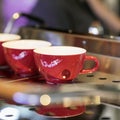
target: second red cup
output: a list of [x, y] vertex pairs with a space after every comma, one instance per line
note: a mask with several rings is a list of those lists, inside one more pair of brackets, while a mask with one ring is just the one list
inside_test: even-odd
[[37, 69], [34, 61], [33, 52], [34, 49], [39, 47], [39, 48], [47, 46], [51, 46], [51, 43], [46, 41], [40, 40], [35, 40], [25, 39], [27, 40], [22, 40], [16, 41], [6, 42], [2, 44], [4, 52], [4, 53], [6, 60], [12, 69], [14, 70], [15, 74], [25, 77], [27, 76], [31, 76], [37, 74]]
[[8, 67], [8, 65], [7, 64], [4, 56], [2, 44], [5, 42], [10, 41], [17, 40], [21, 39], [21, 36], [16, 34], [10, 34], [4, 33], [0, 33], [0, 66], [1, 68]]

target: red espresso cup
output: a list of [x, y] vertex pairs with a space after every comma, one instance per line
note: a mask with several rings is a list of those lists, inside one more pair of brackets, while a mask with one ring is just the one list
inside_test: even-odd
[[3, 50], [2, 43], [7, 42], [5, 41], [10, 41], [22, 39], [20, 38], [22, 37], [16, 34], [10, 34], [4, 33], [0, 33], [0, 66], [2, 67], [7, 66], [6, 59], [5, 59]]
[[[46, 79], [46, 82], [52, 84], [68, 82], [72, 81], [75, 78], [80, 74], [91, 73], [95, 71], [99, 68], [99, 61], [96, 57], [92, 56], [87, 56], [86, 54], [86, 50], [82, 48], [78, 47], [68, 46], [52, 46], [50, 47], [38, 48], [34, 50], [34, 54], [35, 62], [40, 73], [42, 73]], [[91, 61], [95, 62], [95, 66], [93, 68], [85, 69], [83, 68], [85, 60], [93, 60]]]
[[2, 44], [6, 60], [11, 68], [12, 68], [16, 75], [18, 75], [23, 77], [30, 76], [34, 75], [38, 73], [38, 71], [35, 64], [33, 54], [33, 50], [38, 47], [40, 48], [43, 47], [47, 46], [51, 46], [51, 43], [46, 41], [40, 40], [35, 40], [25, 39], [23, 40], [24, 39], [17, 41], [6, 42]]

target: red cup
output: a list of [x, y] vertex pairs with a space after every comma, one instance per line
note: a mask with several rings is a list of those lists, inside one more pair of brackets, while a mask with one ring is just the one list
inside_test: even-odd
[[[75, 78], [80, 74], [91, 73], [97, 70], [99, 66], [99, 61], [96, 57], [92, 56], [87, 56], [86, 54], [86, 50], [82, 48], [78, 47], [66, 46], [52, 46], [50, 47], [38, 48], [34, 50], [34, 54], [35, 62], [40, 73], [41, 73], [45, 76], [46, 80], [46, 82], [51, 84], [58, 83], [62, 83], [71, 81]], [[93, 60], [91, 61], [95, 62], [95, 66], [92, 68], [87, 69], [83, 69], [84, 63], [87, 60]]]
[[4, 55], [2, 44], [3, 43], [7, 41], [19, 40], [21, 37], [18, 35], [14, 34], [0, 33], [0, 67], [2, 67], [7, 66], [7, 65]]
[[38, 71], [35, 64], [33, 54], [33, 50], [38, 47], [41, 48], [41, 47], [50, 46], [51, 44], [51, 43], [46, 41], [40, 40], [30, 40], [26, 39], [25, 41], [25, 39], [23, 40], [16, 41], [6, 42], [2, 44], [4, 51], [5, 57], [10, 67], [14, 70], [15, 74], [19, 75], [23, 77], [30, 76], [37, 74]]

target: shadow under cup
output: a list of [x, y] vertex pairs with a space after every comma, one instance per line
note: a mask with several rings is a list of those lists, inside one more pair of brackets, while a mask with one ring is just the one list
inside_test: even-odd
[[10, 41], [22, 39], [20, 38], [22, 37], [16, 34], [10, 34], [4, 33], [0, 33], [0, 68], [4, 68], [8, 67], [8, 65], [4, 56], [4, 54], [2, 44], [5, 42]]
[[[39, 72], [41, 72], [44, 76], [46, 78], [46, 82], [52, 84], [61, 83], [70, 82], [74, 80], [78, 75], [79, 74], [91, 73], [97, 70], [99, 66], [99, 62], [97, 58], [93, 56], [87, 56], [86, 54], [86, 50], [82, 48], [78, 47], [68, 46], [50, 46], [52, 47], [48, 47], [37, 49], [35, 49], [34, 52], [35, 62], [38, 68]], [[95, 62], [95, 66], [92, 68], [87, 69], [83, 69], [84, 62], [87, 60], [93, 60], [91, 61]]]
[[47, 46], [50, 46], [51, 44], [51, 43], [46, 41], [40, 40], [35, 40], [26, 39], [17, 41], [6, 42], [2, 44], [5, 56], [6, 59], [8, 63], [15, 73], [17, 75], [22, 76], [20, 77], [25, 77], [34, 75], [38, 74], [38, 71], [35, 64], [33, 55], [33, 51], [35, 48], [39, 48]]

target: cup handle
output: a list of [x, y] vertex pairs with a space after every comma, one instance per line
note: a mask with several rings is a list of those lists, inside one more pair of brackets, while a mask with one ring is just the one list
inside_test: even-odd
[[96, 71], [97, 69], [98, 71], [99, 65], [99, 61], [96, 57], [92, 56], [85, 56], [85, 61], [91, 60], [95, 62], [95, 66], [92, 68], [88, 69], [84, 69], [79, 73], [82, 74], [91, 73]]

